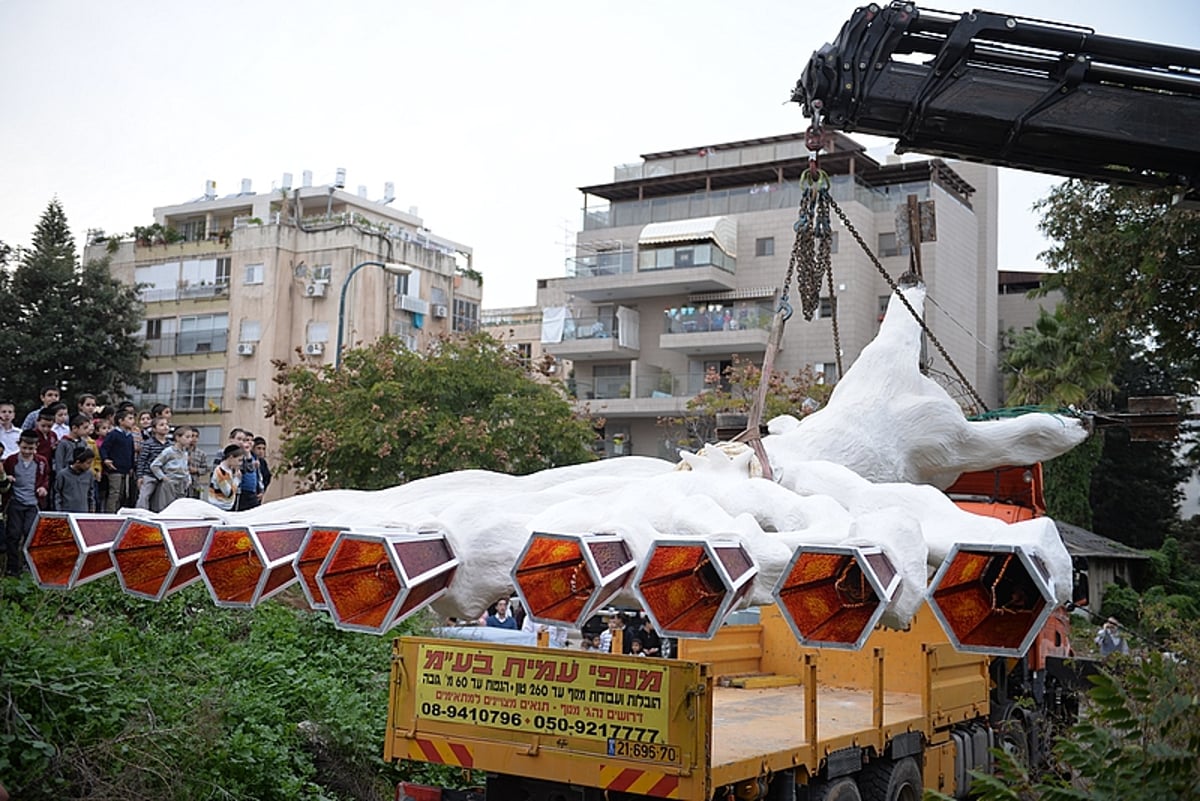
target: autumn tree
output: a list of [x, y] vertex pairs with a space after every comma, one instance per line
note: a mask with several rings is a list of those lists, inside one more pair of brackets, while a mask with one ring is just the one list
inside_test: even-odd
[[32, 245], [21, 252], [14, 270], [0, 270], [0, 307], [6, 311], [5, 325], [0, 329], [0, 352], [5, 353], [5, 367], [0, 373], [0, 397], [14, 400], [23, 409], [36, 406], [41, 386], [58, 385], [66, 399], [87, 391], [107, 399], [124, 397], [127, 385], [141, 385], [144, 378], [139, 369], [144, 349], [136, 337], [144, 312], [135, 289], [113, 278], [107, 259], [79, 265], [75, 245], [61, 204], [55, 198], [48, 205], [34, 231]]
[[280, 428], [280, 442], [286, 468], [297, 474], [307, 489], [353, 488], [379, 489], [449, 471], [476, 468], [518, 475], [594, 459], [589, 447], [595, 435], [590, 422], [576, 415], [559, 384], [535, 380], [516, 354], [486, 333], [440, 338], [425, 352], [410, 351], [392, 336], [344, 353], [341, 366], [276, 363], [276, 393], [268, 399], [267, 414]]
[[[749, 361], [735, 355], [730, 366], [723, 371], [711, 370], [704, 376], [704, 389], [688, 400], [685, 415], [659, 419], [659, 426], [665, 429], [673, 447], [695, 449], [717, 440], [717, 414], [747, 414], [758, 394], [763, 370]], [[828, 399], [833, 386], [821, 383], [810, 367], [805, 367], [794, 375], [774, 370], [770, 376], [761, 423], [765, 423], [774, 417], [787, 414], [803, 417], [821, 407]]]

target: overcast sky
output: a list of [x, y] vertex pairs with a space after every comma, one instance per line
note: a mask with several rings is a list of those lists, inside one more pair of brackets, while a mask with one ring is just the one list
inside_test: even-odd
[[[25, 246], [49, 199], [59, 197], [80, 243], [87, 228], [123, 233], [152, 222], [152, 208], [195, 199], [213, 178], [221, 195], [237, 191], [244, 177], [260, 192], [311, 169], [316, 184], [329, 183], [343, 166], [350, 192], [364, 184], [379, 199], [386, 181], [394, 181], [397, 208], [416, 206], [431, 231], [473, 247], [487, 308], [533, 303], [536, 278], [563, 275], [563, 258], [580, 224], [581, 186], [611, 181], [614, 165], [639, 161], [639, 154], [804, 130], [808, 122], [787, 98], [811, 52], [834, 36], [858, 3], [844, 0], [773, 2], [435, 2], [392, 0], [186, 3], [0, 0], [0, 176], [0, 241]], [[997, 0], [992, 9], [1092, 27], [1100, 33], [1200, 48], [1200, 23], [1184, 2], [1093, 0]], [[1005, 171], [1001, 186], [1001, 267], [1033, 267], [1043, 246], [1030, 207], [1052, 184], [1046, 177]], [[939, 1], [933, 7], [961, 12], [970, 6]]]

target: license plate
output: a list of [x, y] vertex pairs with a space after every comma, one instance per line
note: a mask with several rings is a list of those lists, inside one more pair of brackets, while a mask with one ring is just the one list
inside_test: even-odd
[[666, 743], [656, 743], [611, 739], [607, 741], [607, 756], [638, 760], [668, 763], [677, 763], [679, 758], [679, 750], [678, 746]]

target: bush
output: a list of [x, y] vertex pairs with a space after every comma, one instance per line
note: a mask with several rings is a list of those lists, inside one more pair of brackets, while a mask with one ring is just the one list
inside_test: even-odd
[[250, 612], [214, 608], [202, 585], [193, 586], [157, 605], [134, 599], [106, 579], [65, 594], [41, 592], [28, 580], [5, 582], [0, 589], [0, 773], [15, 799], [144, 799], [388, 799], [401, 772], [381, 759], [386, 721], [390, 639], [338, 631], [327, 617], [274, 600]]

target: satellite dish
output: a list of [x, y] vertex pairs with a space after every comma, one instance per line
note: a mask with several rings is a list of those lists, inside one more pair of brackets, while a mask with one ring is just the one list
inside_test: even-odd
[[296, 279], [304, 279], [308, 277], [309, 269], [303, 260], [299, 264], [295, 265], [293, 272]]

